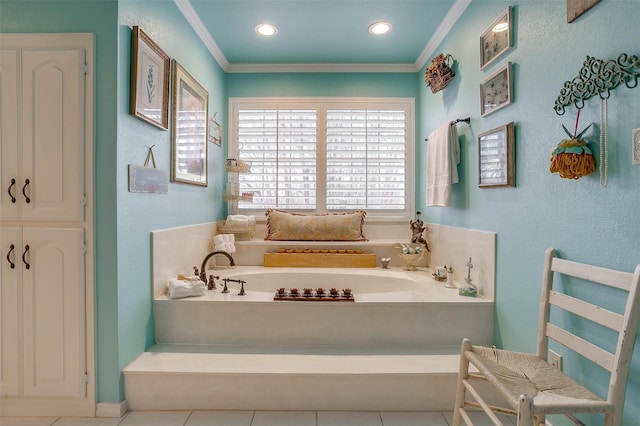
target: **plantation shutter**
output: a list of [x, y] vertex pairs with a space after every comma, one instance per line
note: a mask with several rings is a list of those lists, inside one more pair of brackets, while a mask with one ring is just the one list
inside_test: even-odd
[[370, 210], [403, 210], [405, 206], [406, 132], [405, 127], [405, 110], [328, 110], [326, 116], [326, 206], [327, 210], [365, 209]]
[[255, 209], [278, 208], [292, 210], [315, 210], [316, 204], [317, 112], [312, 109], [297, 110], [257, 109], [255, 110], [240, 110], [238, 120], [238, 148], [239, 158], [250, 163], [251, 173], [241, 174], [239, 178], [240, 192], [250, 192], [254, 194], [252, 203], [240, 201], [239, 207]]

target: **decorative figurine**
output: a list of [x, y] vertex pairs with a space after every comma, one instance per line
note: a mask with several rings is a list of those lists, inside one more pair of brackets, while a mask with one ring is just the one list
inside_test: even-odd
[[427, 228], [424, 223], [420, 218], [421, 212], [417, 211], [417, 220], [410, 220], [410, 226], [412, 233], [411, 243], [417, 243], [424, 244], [426, 250], [430, 253], [430, 249], [427, 242], [423, 237], [423, 233]]

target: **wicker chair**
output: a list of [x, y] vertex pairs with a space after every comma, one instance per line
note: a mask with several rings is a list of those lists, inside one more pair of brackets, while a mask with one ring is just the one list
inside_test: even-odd
[[[459, 426], [463, 420], [468, 425], [473, 425], [466, 409], [482, 409], [495, 425], [504, 425], [499, 419], [497, 413], [517, 416], [517, 426], [545, 425], [545, 415], [554, 414], [565, 414], [578, 425], [583, 424], [573, 415], [581, 413], [604, 413], [605, 426], [621, 425], [625, 392], [634, 342], [637, 334], [640, 317], [640, 264], [633, 274], [565, 260], [556, 257], [555, 249], [546, 249], [540, 308], [536, 355], [473, 345], [467, 338], [462, 343], [453, 425]], [[566, 375], [546, 361], [550, 338], [607, 370], [610, 375], [607, 397], [604, 399]], [[562, 292], [553, 286], [554, 275], [558, 278], [565, 276], [577, 278], [576, 284], [584, 284], [584, 280], [628, 292], [624, 314], [616, 313]], [[588, 341], [589, 337], [583, 334], [598, 334], [591, 325], [580, 337], [550, 320], [552, 305], [556, 319], [555, 311], [576, 315], [615, 331], [618, 336], [614, 354]], [[493, 393], [503, 396], [505, 405], [500, 407], [487, 396], [480, 396], [490, 388], [494, 388]], [[469, 363], [476, 367], [479, 373], [469, 373]]]

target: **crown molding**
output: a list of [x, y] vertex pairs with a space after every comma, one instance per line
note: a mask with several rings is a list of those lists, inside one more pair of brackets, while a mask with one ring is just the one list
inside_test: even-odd
[[473, 0], [456, 0], [449, 11], [446, 15], [421, 53], [416, 60], [414, 65], [417, 70], [421, 70], [425, 65], [428, 59], [433, 55], [435, 51], [458, 20], [462, 15], [471, 2]]
[[289, 63], [287, 64], [230, 64], [225, 72], [232, 73], [311, 73], [317, 72], [320, 73], [416, 73], [418, 70], [413, 63], [398, 64], [374, 63], [326, 63], [304, 64]]
[[188, 0], [174, 0], [174, 2], [186, 19], [203, 42], [209, 51], [222, 69], [226, 72], [230, 66], [229, 62], [224, 54], [208, 31], [196, 12]]

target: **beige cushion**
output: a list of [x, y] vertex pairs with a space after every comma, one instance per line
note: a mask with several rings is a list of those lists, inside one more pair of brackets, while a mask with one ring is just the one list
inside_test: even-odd
[[314, 241], [367, 241], [363, 233], [363, 225], [366, 212], [360, 211], [349, 213], [318, 215], [306, 215], [270, 209], [266, 211], [267, 221], [267, 235], [265, 240]]

